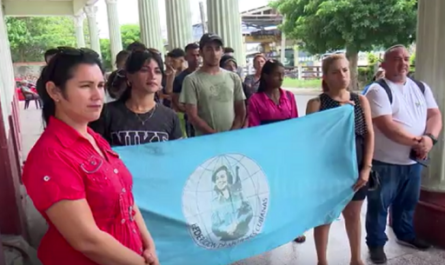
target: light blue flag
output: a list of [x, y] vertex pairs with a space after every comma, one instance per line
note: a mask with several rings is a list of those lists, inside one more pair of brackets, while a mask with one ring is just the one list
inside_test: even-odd
[[162, 265], [225, 265], [266, 252], [289, 242], [311, 228], [334, 221], [353, 196], [352, 187], [358, 176], [355, 147], [353, 106], [344, 106], [304, 117], [258, 127], [175, 141], [115, 148], [132, 173], [134, 182], [133, 193], [149, 230], [153, 236]]

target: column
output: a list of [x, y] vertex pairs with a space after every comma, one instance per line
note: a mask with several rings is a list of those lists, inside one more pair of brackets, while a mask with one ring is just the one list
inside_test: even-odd
[[222, 37], [225, 47], [232, 47], [235, 51], [235, 57], [240, 67], [246, 65], [245, 52], [243, 48], [243, 38], [241, 28], [241, 18], [239, 8], [239, 0], [207, 0], [207, 7], [208, 29], [209, 32], [217, 34]]
[[141, 34], [141, 41], [148, 47], [157, 49], [163, 53], [164, 48], [160, 23], [159, 9], [158, 0], [138, 0], [139, 15], [139, 19]]
[[[118, 0], [106, 0], [107, 12], [108, 22], [110, 41], [111, 57], [113, 61], [114, 59], [118, 53], [122, 50], [122, 41], [119, 21], [118, 16], [118, 9], [117, 4]], [[113, 63], [113, 68], [117, 67]]]
[[188, 43], [192, 42], [192, 24], [191, 20], [192, 14], [190, 10], [190, 0], [165, 0], [168, 37], [169, 50], [177, 48], [183, 49]]
[[86, 46], [85, 44], [84, 29], [83, 25], [85, 17], [85, 15], [86, 14], [82, 13], [81, 14], [74, 16], [75, 30], [77, 46], [79, 48], [83, 48]]
[[87, 5], [84, 9], [88, 19], [89, 32], [90, 36], [91, 49], [95, 51], [100, 55], [101, 54], [99, 36], [98, 28], [96, 19], [97, 7], [92, 5]]
[[[416, 79], [426, 82], [432, 89], [435, 98], [444, 116], [443, 110], [445, 110], [445, 80], [443, 76], [445, 72], [445, 54], [442, 49], [445, 45], [445, 15], [445, 1], [441, 0], [419, 0], [418, 5], [418, 21], [416, 47], [416, 68], [415, 75]], [[424, 169], [424, 173], [420, 201], [416, 210], [415, 223], [417, 233], [421, 238], [425, 239], [431, 243], [441, 247], [445, 247], [445, 203], [445, 163], [444, 158], [445, 150], [444, 135], [442, 133], [437, 144], [430, 153], [431, 158], [431, 162], [428, 168]]]

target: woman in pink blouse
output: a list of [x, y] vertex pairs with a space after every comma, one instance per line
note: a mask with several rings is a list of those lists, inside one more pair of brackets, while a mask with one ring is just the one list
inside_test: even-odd
[[284, 76], [284, 67], [278, 60], [268, 60], [264, 65], [262, 69], [258, 91], [249, 98], [248, 107], [248, 115], [249, 127], [276, 122], [298, 117], [297, 107], [294, 95], [289, 91], [281, 89]]
[[[296, 102], [294, 95], [289, 91], [281, 89], [284, 76], [284, 67], [278, 60], [268, 60], [263, 66], [260, 77], [258, 91], [249, 98], [248, 103], [248, 126], [252, 127], [290, 119], [298, 117], [298, 114]], [[304, 235], [296, 238], [294, 241], [298, 243], [302, 243], [306, 240]]]

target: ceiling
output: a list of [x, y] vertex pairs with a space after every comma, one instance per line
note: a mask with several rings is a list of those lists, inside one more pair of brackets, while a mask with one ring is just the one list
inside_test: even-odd
[[82, 11], [83, 7], [87, 4], [93, 4], [99, 0], [2, 0], [4, 8], [4, 14], [8, 16], [70, 16], [75, 15]]

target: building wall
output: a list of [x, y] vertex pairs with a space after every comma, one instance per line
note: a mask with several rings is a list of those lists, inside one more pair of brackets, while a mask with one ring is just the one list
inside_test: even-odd
[[42, 70], [46, 63], [42, 62], [24, 62], [22, 63], [18, 62], [13, 64], [13, 69], [15, 78], [17, 78], [29, 81], [33, 83], [35, 83], [40, 75]]
[[[7, 37], [6, 26], [4, 22], [3, 8], [0, 8], [0, 104], [0, 210], [0, 232], [3, 234], [26, 235], [22, 200], [20, 194], [20, 132], [18, 114], [17, 101], [14, 91], [15, 86], [12, 61], [9, 44]], [[0, 0], [0, 7], [3, 7], [3, 0]]]

